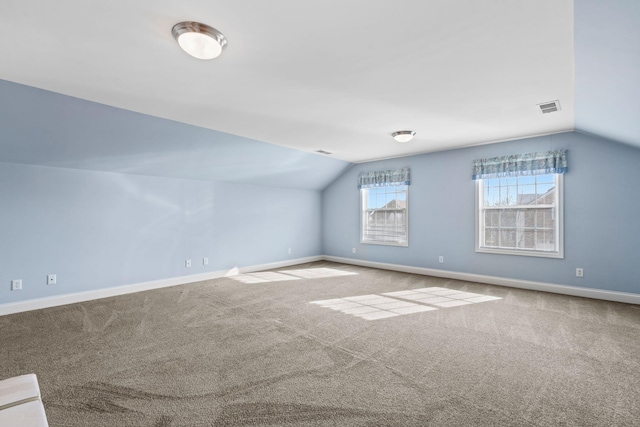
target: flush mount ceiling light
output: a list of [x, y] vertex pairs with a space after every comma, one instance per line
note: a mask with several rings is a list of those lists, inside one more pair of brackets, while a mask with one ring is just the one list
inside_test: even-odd
[[393, 133], [392, 132], [392, 136], [397, 142], [401, 143], [405, 143], [408, 142], [413, 139], [416, 133], [415, 131], [405, 130], [401, 131], [397, 131]]
[[176, 24], [172, 29], [172, 34], [182, 49], [190, 55], [196, 58], [205, 60], [216, 58], [221, 54], [227, 43], [225, 36], [220, 32], [214, 28], [202, 23], [188, 21]]

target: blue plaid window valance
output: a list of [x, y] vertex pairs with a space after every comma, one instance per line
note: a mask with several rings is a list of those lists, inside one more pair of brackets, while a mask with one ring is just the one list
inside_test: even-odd
[[410, 172], [409, 168], [401, 168], [403, 169], [387, 170], [364, 172], [360, 173], [358, 181], [358, 189], [386, 186], [401, 185], [410, 185]]
[[560, 150], [556, 151], [539, 152], [473, 160], [472, 180], [491, 178], [547, 174], [551, 173], [562, 174], [567, 172], [567, 167], [566, 150]]

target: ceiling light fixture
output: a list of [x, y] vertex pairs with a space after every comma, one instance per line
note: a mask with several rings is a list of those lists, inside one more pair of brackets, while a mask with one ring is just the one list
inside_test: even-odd
[[397, 142], [401, 143], [405, 143], [408, 142], [413, 139], [416, 133], [415, 131], [405, 130], [401, 131], [397, 131], [393, 133], [392, 132], [392, 136]]
[[205, 60], [215, 58], [219, 56], [227, 44], [226, 37], [220, 32], [214, 28], [202, 23], [189, 21], [176, 24], [172, 29], [172, 34], [182, 49], [190, 55], [196, 58]]

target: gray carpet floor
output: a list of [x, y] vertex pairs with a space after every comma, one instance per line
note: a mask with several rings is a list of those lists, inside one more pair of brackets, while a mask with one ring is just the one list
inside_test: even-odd
[[[0, 317], [0, 379], [32, 372], [38, 375], [47, 416], [52, 426], [532, 426], [640, 426], [640, 306], [601, 301], [323, 262], [287, 268], [277, 271], [308, 269], [291, 275], [252, 275], [221, 279]], [[448, 307], [433, 306], [432, 310], [368, 321], [340, 309], [310, 302], [426, 288], [439, 287], [501, 298], [491, 301]], [[356, 274], [324, 278], [321, 268]]]

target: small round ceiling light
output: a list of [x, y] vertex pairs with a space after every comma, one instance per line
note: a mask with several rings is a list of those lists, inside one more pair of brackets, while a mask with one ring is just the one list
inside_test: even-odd
[[416, 133], [415, 131], [405, 130], [401, 131], [397, 131], [393, 133], [392, 132], [392, 136], [397, 142], [402, 143], [406, 143], [412, 140]]
[[199, 59], [206, 60], [215, 58], [219, 56], [227, 44], [227, 39], [223, 34], [214, 28], [202, 23], [188, 21], [176, 24], [172, 29], [172, 34], [180, 46], [185, 52], [194, 57]]

